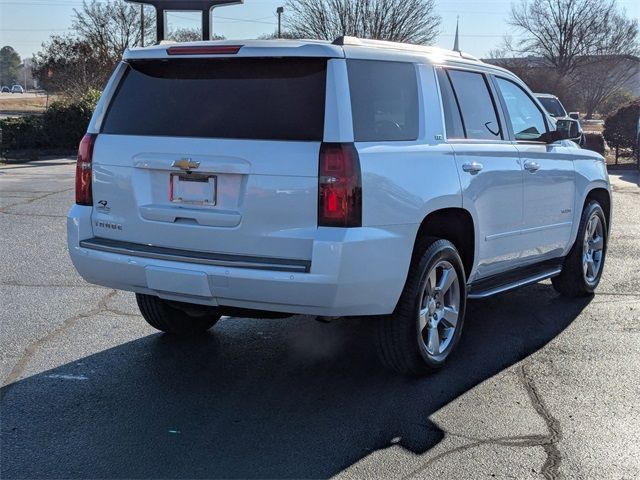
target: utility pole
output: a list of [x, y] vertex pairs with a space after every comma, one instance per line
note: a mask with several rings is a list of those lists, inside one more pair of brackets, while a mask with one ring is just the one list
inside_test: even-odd
[[283, 11], [284, 13], [284, 8], [281, 6], [277, 8], [276, 12], [278, 16], [278, 38], [282, 38], [281, 25], [281, 18]]
[[145, 33], [144, 22], [145, 24], [144, 15], [144, 4], [140, 4], [140, 15], [141, 21], [140, 25], [141, 37], [141, 46], [144, 47], [144, 37]]

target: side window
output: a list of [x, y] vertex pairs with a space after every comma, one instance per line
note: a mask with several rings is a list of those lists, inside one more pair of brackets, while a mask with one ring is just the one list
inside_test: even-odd
[[510, 81], [502, 78], [496, 77], [497, 83], [505, 102], [514, 134], [516, 140], [538, 140], [542, 134], [546, 132], [546, 126], [543, 114], [525, 91], [521, 87]]
[[447, 139], [464, 139], [465, 135], [459, 108], [449, 79], [447, 74], [443, 69], [439, 68], [437, 71], [438, 78], [443, 105], [445, 122], [446, 133]]
[[416, 68], [412, 63], [362, 60], [348, 60], [348, 72], [355, 141], [391, 141], [416, 140], [418, 136], [418, 94]]
[[484, 74], [451, 69], [447, 72], [456, 95], [462, 115], [463, 124], [467, 139], [478, 139], [495, 140], [503, 138], [493, 101]]

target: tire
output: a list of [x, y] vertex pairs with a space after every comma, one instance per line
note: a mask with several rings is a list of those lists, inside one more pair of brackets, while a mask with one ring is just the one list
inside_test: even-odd
[[161, 299], [155, 296], [140, 294], [136, 294], [136, 300], [141, 313], [147, 323], [156, 329], [169, 334], [184, 336], [189, 336], [204, 332], [211, 328], [220, 318], [220, 315], [214, 307], [209, 307], [178, 302], [169, 301]]
[[[463, 327], [466, 303], [466, 277], [461, 259], [454, 245], [446, 240], [429, 237], [422, 240], [416, 247], [404, 289], [393, 314], [378, 319], [377, 332], [377, 344], [380, 360], [388, 368], [403, 375], [412, 376], [423, 376], [441, 368], [459, 340]], [[451, 282], [447, 288], [443, 288], [446, 282], [445, 275]], [[456, 316], [451, 311], [458, 311]]]
[[602, 275], [608, 242], [608, 232], [606, 220], [603, 209], [597, 201], [591, 200], [583, 210], [576, 240], [565, 260], [560, 274], [551, 279], [554, 287], [561, 295], [568, 297], [578, 297], [592, 294], [599, 283]]

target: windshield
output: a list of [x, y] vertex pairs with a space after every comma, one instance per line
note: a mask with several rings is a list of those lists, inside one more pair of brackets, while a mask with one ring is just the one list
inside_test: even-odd
[[568, 116], [566, 112], [560, 101], [554, 97], [537, 97], [540, 102], [549, 114], [554, 117], [563, 117]]

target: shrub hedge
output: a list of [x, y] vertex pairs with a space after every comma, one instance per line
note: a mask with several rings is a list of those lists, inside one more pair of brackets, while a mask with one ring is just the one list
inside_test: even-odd
[[583, 135], [585, 135], [585, 142], [583, 148], [591, 150], [596, 152], [604, 156], [606, 152], [606, 144], [602, 133], [588, 132]]
[[79, 99], [53, 102], [42, 115], [32, 115], [0, 120], [0, 127], [2, 131], [2, 149], [7, 151], [33, 149], [76, 149], [86, 130], [100, 95], [99, 91], [92, 90], [86, 93]]
[[611, 148], [615, 150], [616, 163], [621, 153], [636, 153], [637, 143], [637, 127], [640, 116], [640, 100], [636, 100], [620, 108], [605, 120], [603, 135], [606, 141]]

